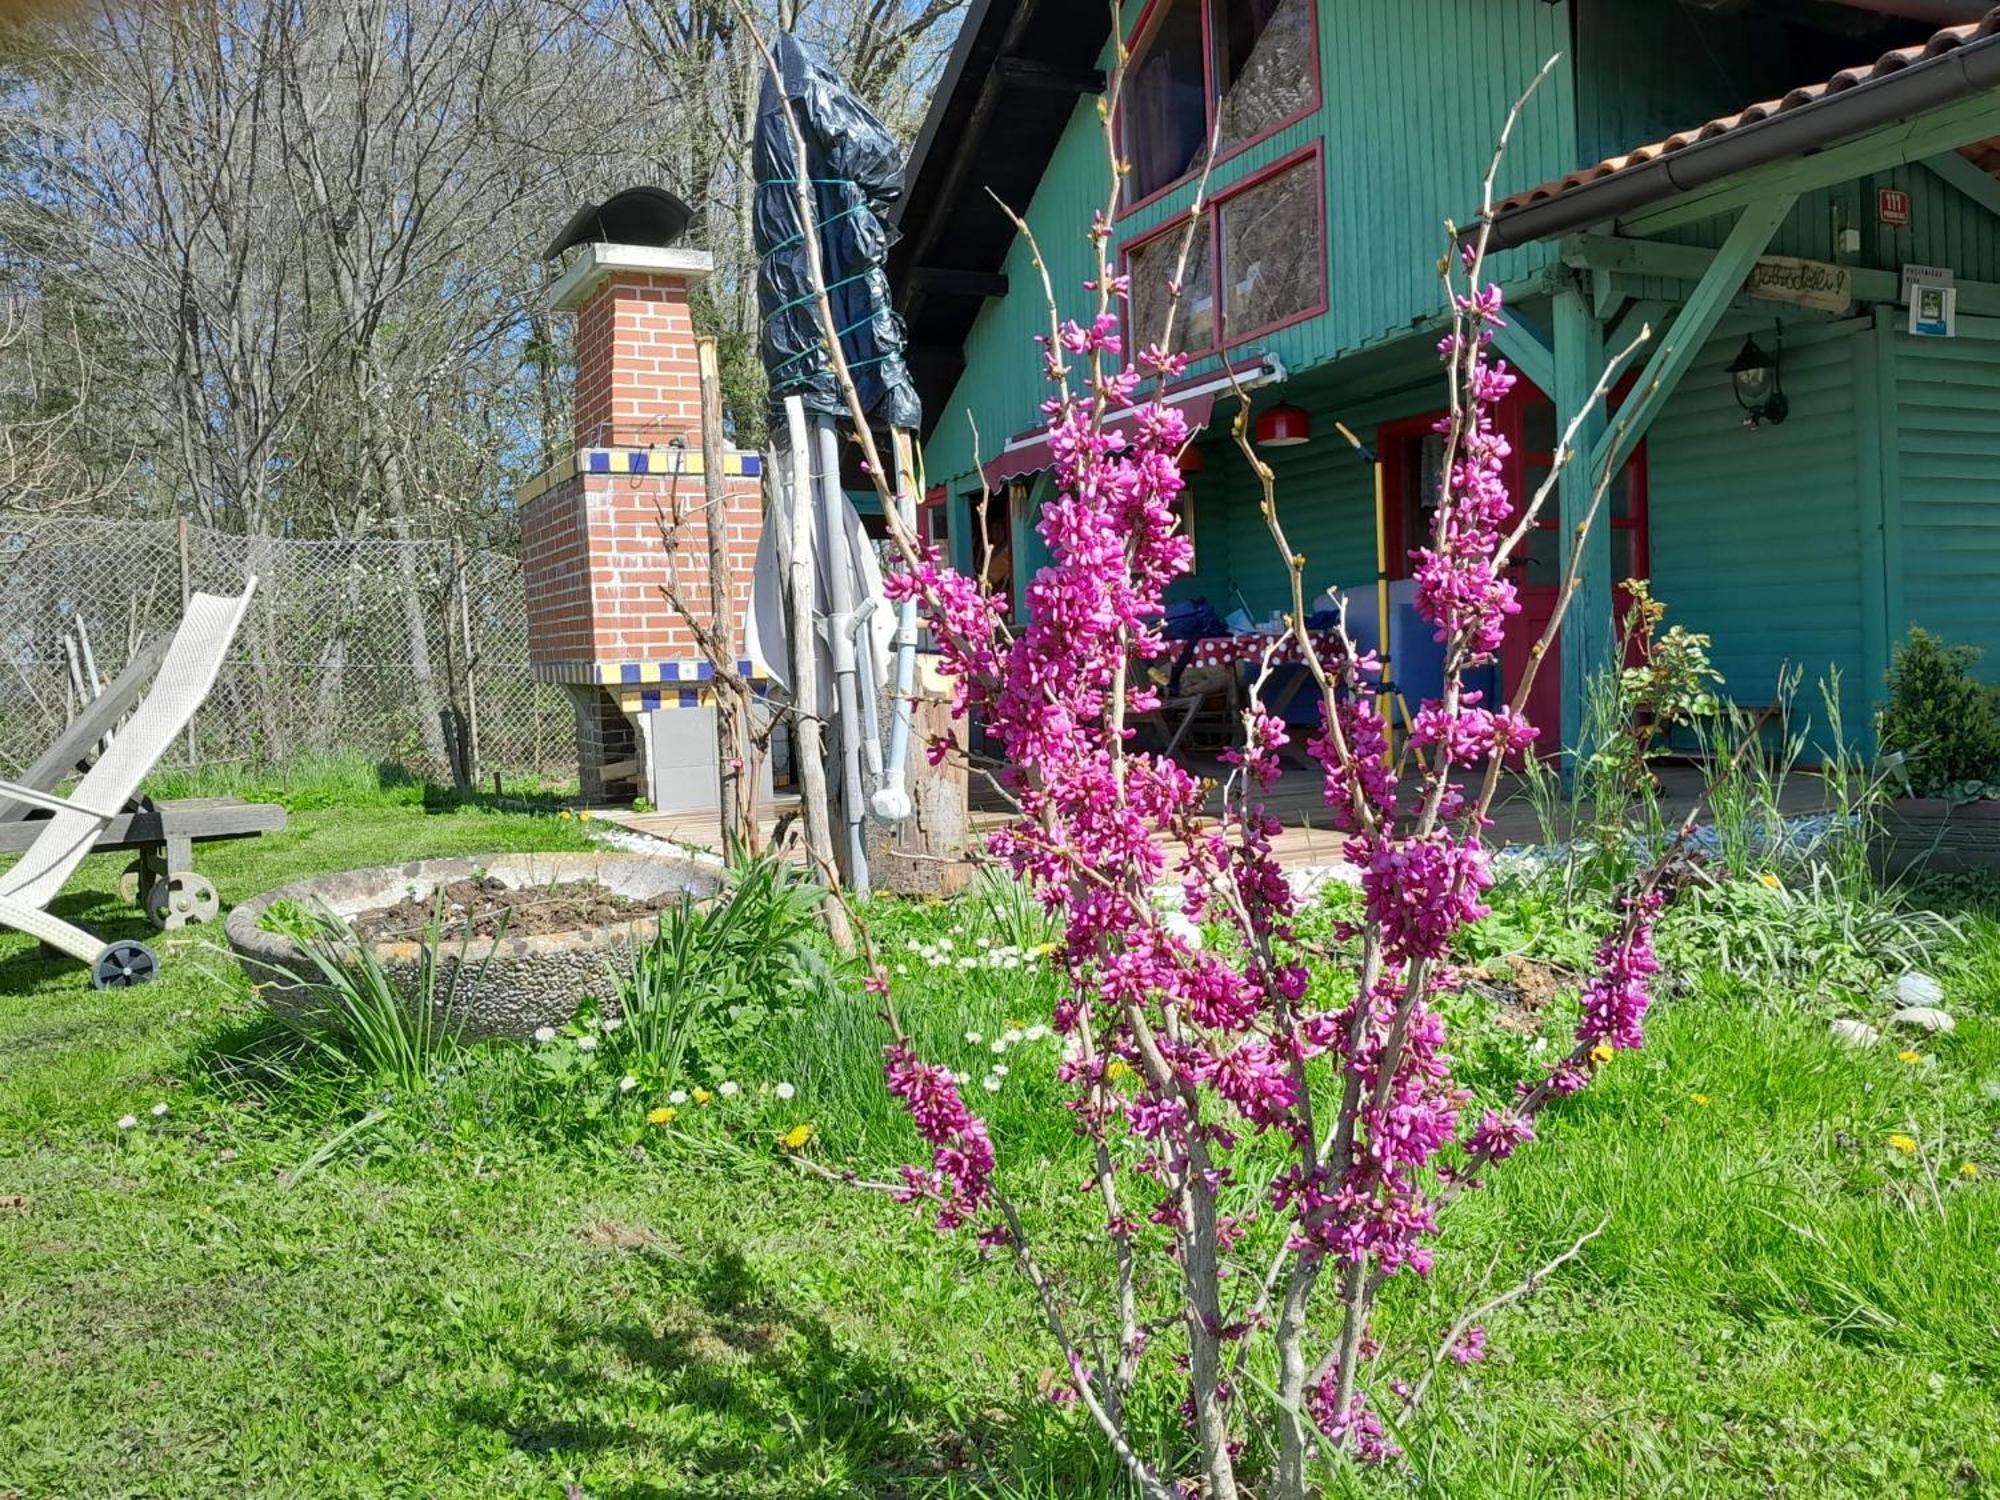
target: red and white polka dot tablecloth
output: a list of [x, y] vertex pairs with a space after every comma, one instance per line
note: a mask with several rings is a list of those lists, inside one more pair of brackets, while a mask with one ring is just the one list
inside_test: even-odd
[[[1204, 667], [1223, 666], [1245, 661], [1255, 666], [1262, 662], [1275, 637], [1272, 633], [1254, 632], [1246, 634], [1202, 638], [1194, 642], [1187, 665]], [[1338, 661], [1344, 654], [1339, 635], [1332, 631], [1314, 631], [1309, 633], [1315, 650], [1323, 661]], [[1302, 658], [1298, 641], [1290, 632], [1286, 632], [1272, 657], [1273, 662], [1284, 664], [1301, 662]]]

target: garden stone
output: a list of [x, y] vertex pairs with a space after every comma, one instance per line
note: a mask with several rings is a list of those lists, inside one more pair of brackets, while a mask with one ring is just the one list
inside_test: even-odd
[[1850, 1018], [1840, 1018], [1831, 1021], [1829, 1029], [1834, 1037], [1852, 1046], [1861, 1047], [1872, 1046], [1880, 1040], [1880, 1033], [1877, 1028], [1865, 1022]]
[[1895, 982], [1893, 996], [1898, 1005], [1905, 1008], [1938, 1006], [1944, 998], [1944, 992], [1940, 983], [1929, 975], [1913, 971], [1900, 976]]
[[1947, 1011], [1931, 1006], [1912, 1006], [1900, 1007], [1891, 1017], [1892, 1023], [1916, 1028], [1933, 1033], [1949, 1033], [1955, 1029], [1955, 1020]]

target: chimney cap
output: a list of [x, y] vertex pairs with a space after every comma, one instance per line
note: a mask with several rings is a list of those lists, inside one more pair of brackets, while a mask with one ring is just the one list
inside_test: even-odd
[[637, 186], [618, 192], [598, 204], [581, 207], [542, 253], [545, 260], [553, 260], [572, 247], [595, 242], [662, 248], [675, 246], [685, 234], [693, 214], [688, 205], [671, 192], [659, 187]]

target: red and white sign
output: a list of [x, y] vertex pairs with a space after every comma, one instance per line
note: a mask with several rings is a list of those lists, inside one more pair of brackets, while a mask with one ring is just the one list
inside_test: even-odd
[[1911, 210], [1911, 196], [1906, 190], [1887, 188], [1878, 191], [1878, 221], [1884, 225], [1901, 226], [1910, 224]]

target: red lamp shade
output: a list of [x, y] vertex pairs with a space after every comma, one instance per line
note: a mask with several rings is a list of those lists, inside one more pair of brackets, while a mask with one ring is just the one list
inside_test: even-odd
[[1309, 413], [1298, 406], [1280, 403], [1259, 414], [1256, 423], [1256, 438], [1259, 445], [1271, 447], [1303, 445], [1311, 440], [1311, 423]]
[[1205, 461], [1202, 451], [1196, 446], [1190, 445], [1184, 448], [1178, 459], [1178, 470], [1185, 475], [1199, 474], [1203, 470]]

